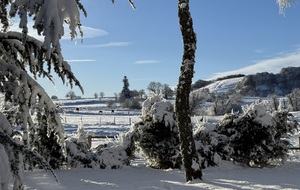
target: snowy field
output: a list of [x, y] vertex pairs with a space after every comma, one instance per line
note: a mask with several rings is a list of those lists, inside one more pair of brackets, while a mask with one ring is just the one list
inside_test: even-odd
[[84, 189], [89, 190], [201, 190], [208, 189], [227, 190], [231, 189], [256, 190], [274, 189], [285, 190], [300, 189], [300, 182], [299, 178], [300, 164], [298, 160], [288, 162], [283, 166], [275, 168], [265, 168], [261, 169], [255, 168], [245, 168], [233, 165], [230, 163], [223, 163], [223, 166], [203, 170], [204, 177], [203, 181], [195, 181], [191, 183], [186, 183], [184, 177], [184, 172], [177, 170], [156, 170], [148, 168], [143, 165], [129, 166], [119, 169], [112, 170], [108, 169], [102, 170], [84, 169], [61, 170], [56, 172], [60, 181], [56, 182], [49, 172], [42, 171], [26, 172], [26, 189], [35, 189], [46, 190], [61, 189], [80, 190]]
[[[224, 162], [219, 166], [203, 170], [203, 181], [195, 181], [191, 183], [185, 183], [184, 174], [181, 170], [155, 170], [147, 167], [142, 160], [136, 160], [129, 166], [119, 169], [68, 169], [56, 171], [59, 181], [57, 183], [51, 173], [43, 170], [25, 171], [25, 189], [30, 190], [42, 190], [65, 189], [80, 190], [84, 189], [89, 190], [109, 190], [113, 189], [120, 190], [187, 190], [218, 189], [244, 189], [248, 190], [269, 189], [283, 189], [287, 190], [300, 189], [300, 152], [294, 151], [284, 165], [272, 168], [264, 168], [262, 169], [241, 167], [228, 162]], [[140, 111], [132, 110], [123, 110], [117, 107], [107, 109], [105, 101], [97, 101], [92, 99], [90, 100], [72, 101], [64, 102], [64, 112], [61, 116], [65, 127], [66, 136], [75, 135], [79, 123], [82, 123], [86, 132], [98, 136], [114, 136], [122, 132], [128, 131], [130, 124], [139, 121]], [[92, 145], [95, 146], [102, 142], [94, 139]], [[299, 113], [294, 113], [298, 121], [300, 117]], [[208, 118], [212, 121], [216, 121], [221, 118]], [[294, 140], [295, 146], [298, 146], [298, 140]]]

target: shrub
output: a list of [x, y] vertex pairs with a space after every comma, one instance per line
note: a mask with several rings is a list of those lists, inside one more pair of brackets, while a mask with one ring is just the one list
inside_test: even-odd
[[229, 145], [229, 140], [226, 135], [220, 134], [218, 132], [215, 125], [207, 122], [208, 121], [203, 121], [205, 122], [198, 122], [195, 127], [194, 136], [196, 147], [196, 149], [200, 157], [201, 163], [201, 168], [203, 169], [207, 167], [219, 165], [221, 162], [221, 160], [229, 160], [233, 150], [232, 149]]
[[[93, 150], [89, 148], [87, 143], [84, 137], [85, 136], [84, 131], [80, 129], [77, 135], [78, 136], [70, 137], [66, 140], [66, 144], [68, 157], [68, 162], [69, 166], [77, 168], [83, 167], [88, 168], [99, 168], [103, 169], [107, 168], [112, 169], [120, 168], [124, 165], [129, 165], [130, 161], [133, 157], [134, 146], [133, 145], [133, 135], [136, 134], [132, 130], [126, 133], [120, 134], [116, 139], [108, 141], [104, 144], [99, 145], [98, 147]], [[133, 129], [135, 128], [133, 124]]]
[[107, 103], [107, 107], [109, 107], [110, 108], [115, 106], [116, 104], [117, 103], [113, 100], [109, 100]]
[[138, 99], [134, 98], [132, 99], [128, 99], [124, 100], [123, 105], [122, 103], [123, 108], [136, 109], [140, 109], [142, 108], [140, 102], [139, 103]]
[[52, 95], [51, 98], [53, 100], [57, 100], [59, 98], [55, 95]]
[[292, 120], [292, 115], [286, 112], [276, 112], [272, 115], [266, 111], [265, 107], [261, 104], [253, 104], [244, 109], [244, 114], [241, 118], [234, 114], [228, 114], [217, 126], [218, 133], [228, 136], [230, 146], [233, 150], [231, 157], [236, 162], [253, 167], [262, 167], [273, 164], [277, 160], [282, 160], [286, 157], [291, 145], [287, 138], [289, 137], [297, 131], [298, 123]]
[[146, 159], [146, 160], [151, 167], [159, 169], [176, 168], [180, 168], [181, 160], [179, 154], [179, 139], [178, 132], [177, 128], [175, 124], [175, 118], [173, 110], [173, 105], [169, 102], [162, 100], [159, 96], [155, 96], [148, 99], [143, 103], [142, 113], [142, 117], [143, 121], [139, 123], [136, 131], [135, 138], [135, 143], [137, 148], [142, 152]]

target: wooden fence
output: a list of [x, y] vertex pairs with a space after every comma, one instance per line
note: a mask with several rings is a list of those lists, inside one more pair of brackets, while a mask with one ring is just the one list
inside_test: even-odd
[[[121, 117], [115, 116], [117, 117], [108, 117], [104, 118], [100, 117], [79, 117], [62, 117], [63, 119], [63, 123], [69, 123], [67, 124], [77, 123], [81, 122], [86, 123], [97, 125], [131, 125], [133, 121], [134, 122], [138, 120], [138, 119], [130, 117]], [[68, 121], [72, 121], [72, 123], [70, 122]]]
[[[87, 137], [88, 141], [88, 145], [90, 149], [92, 146], [92, 139], [103, 139], [110, 138], [114, 138], [117, 136], [92, 136], [90, 135]], [[299, 141], [298, 147], [292, 147], [289, 149], [294, 150], [300, 150], [300, 137], [298, 137], [298, 143]]]
[[98, 139], [114, 138], [117, 136], [92, 136], [90, 135], [87, 137], [89, 149], [90, 148], [92, 147], [92, 140], [93, 138]]

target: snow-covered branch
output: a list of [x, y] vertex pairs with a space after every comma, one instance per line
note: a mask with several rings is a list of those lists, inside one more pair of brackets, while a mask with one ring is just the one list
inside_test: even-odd
[[[133, 9], [136, 9], [136, 7], [133, 1], [134, 0], [128, 0], [128, 1]], [[112, 0], [112, 3], [116, 2], [114, 1], [116, 0]]]
[[[0, 132], [0, 145], [2, 144], [7, 147], [11, 147], [14, 153], [15, 152], [19, 152], [24, 153], [22, 154], [32, 157], [30, 158], [40, 164], [46, 171], [50, 171], [53, 175], [56, 181], [58, 182], [58, 178], [54, 171], [48, 163], [42, 156], [35, 152], [31, 151], [25, 147], [25, 146], [18, 143], [7, 134], [5, 133], [1, 127], [5, 127], [1, 125], [3, 125], [3, 123], [1, 123]], [[1, 115], [1, 119], [3, 117], [2, 113]]]
[[[18, 32], [13, 32], [1, 33], [0, 31], [0, 51], [2, 55], [2, 59], [6, 62], [20, 67], [25, 71], [27, 65], [30, 71], [36, 79], [38, 75], [39, 76], [46, 77], [52, 82], [52, 77], [50, 74], [52, 66], [57, 75], [62, 79], [63, 83], [68, 82], [72, 88], [74, 85], [78, 86], [83, 93], [83, 89], [78, 79], [74, 75], [69, 64], [65, 60], [64, 62], [60, 49], [61, 48], [51, 49], [50, 55], [47, 55], [47, 52], [44, 47], [42, 42], [30, 36], [26, 36], [26, 40], [24, 44], [23, 39], [23, 34]], [[44, 70], [44, 64], [47, 64], [48, 70]], [[49, 57], [49, 59], [46, 58]]]
[[292, 6], [290, 5], [295, 1], [293, 0], [277, 0], [277, 4], [279, 5], [280, 13], [282, 14], [286, 13], [285, 12], [286, 7]]
[[28, 16], [34, 15], [34, 23], [33, 27], [37, 29], [38, 34], [45, 36], [43, 44], [44, 49], [48, 50], [48, 56], [51, 48], [60, 48], [60, 43], [59, 41], [64, 34], [64, 30], [63, 25], [64, 23], [68, 24], [71, 32], [71, 39], [75, 38], [77, 35], [77, 28], [79, 31], [82, 38], [83, 34], [81, 30], [80, 15], [79, 10], [82, 10], [86, 17], [86, 12], [79, 0], [45, 0], [47, 1], [39, 0], [16, 0], [11, 3], [11, 5], [9, 14], [11, 17], [15, 17], [17, 13], [20, 17], [19, 27], [23, 29], [23, 34], [27, 35]]
[[[38, 108], [41, 113], [47, 115], [48, 127], [48, 135], [50, 135], [50, 132], [55, 131], [55, 133], [59, 138], [60, 142], [59, 144], [64, 148], [64, 142], [63, 127], [59, 116], [56, 110], [56, 105], [52, 102], [50, 98], [41, 86], [24, 71], [15, 65], [9, 64], [2, 60], [0, 60], [0, 78], [2, 79], [2, 83], [0, 83], [0, 89], [1, 93], [4, 93], [6, 100], [19, 105], [19, 110], [17, 118], [15, 122], [24, 126], [25, 125], [30, 124], [32, 127], [32, 121], [27, 118], [31, 118], [30, 113], [37, 108]], [[24, 129], [28, 129], [25, 126]]]

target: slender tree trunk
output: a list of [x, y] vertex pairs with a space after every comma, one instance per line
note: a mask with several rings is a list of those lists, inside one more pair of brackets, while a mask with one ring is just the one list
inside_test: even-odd
[[189, 102], [189, 96], [191, 89], [192, 80], [194, 71], [195, 56], [196, 44], [196, 35], [193, 29], [193, 23], [191, 15], [189, 11], [189, 0], [178, 0], [178, 12], [179, 22], [183, 40], [184, 50], [183, 55], [180, 75], [176, 93], [176, 114], [177, 122], [179, 130], [180, 144], [180, 148], [182, 159], [186, 174], [186, 182], [195, 179], [202, 179], [202, 173], [199, 162], [199, 158], [196, 150], [192, 132], [192, 127], [190, 115]]

